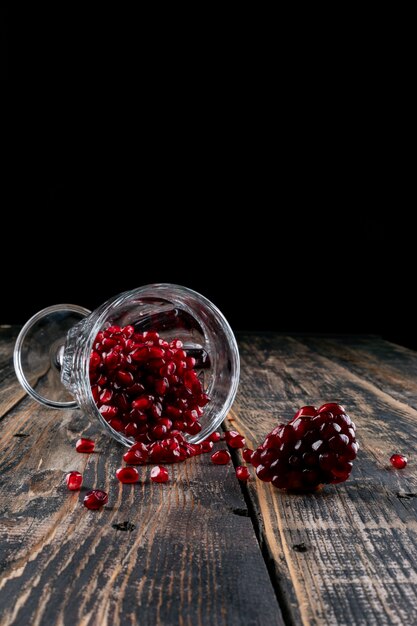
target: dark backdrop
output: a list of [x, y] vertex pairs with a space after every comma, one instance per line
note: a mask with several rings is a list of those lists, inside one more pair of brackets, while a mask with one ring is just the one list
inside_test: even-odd
[[[415, 204], [412, 163], [410, 158], [412, 105], [404, 37], [398, 51], [402, 63], [395, 62], [394, 47], [370, 45], [368, 30], [355, 39], [355, 56], [351, 46], [322, 46], [317, 42], [297, 57], [295, 44], [282, 62], [270, 37], [257, 44], [244, 38], [233, 45], [227, 32], [212, 47], [200, 32], [169, 42], [170, 24], [157, 23], [127, 34], [128, 15], [111, 15], [105, 29], [68, 11], [39, 14], [38, 8], [19, 16], [5, 101], [10, 105], [6, 121], [10, 142], [4, 144], [5, 163], [0, 190], [2, 275], [1, 323], [21, 323], [42, 307], [65, 301], [93, 308], [116, 293], [150, 282], [177, 282], [200, 291], [220, 307], [235, 329], [330, 333], [377, 333], [417, 349], [414, 306], [415, 246], [409, 212]], [[6, 35], [6, 9], [2, 9], [2, 32]], [[143, 32], [150, 29], [151, 46]], [[117, 16], [121, 32], [112, 24]]]
[[[22, 323], [40, 308], [59, 302], [77, 303], [92, 309], [118, 292], [151, 282], [173, 282], [186, 285], [204, 294], [218, 305], [236, 329], [331, 333], [378, 333], [416, 348], [412, 299], [414, 258], [413, 236], [407, 232], [399, 216], [385, 218], [377, 211], [356, 210], [350, 203], [334, 197], [334, 206], [315, 188], [309, 187], [311, 196], [293, 198], [274, 193], [272, 185], [262, 189], [259, 172], [250, 181], [235, 173], [227, 183], [202, 176], [197, 182], [190, 168], [189, 174], [176, 182], [166, 177], [142, 188], [140, 182], [102, 177], [83, 181], [62, 177], [59, 185], [48, 181], [27, 184], [23, 181], [9, 192], [11, 223], [3, 232], [3, 244], [12, 241], [13, 252], [4, 255], [2, 323]], [[19, 207], [33, 207], [29, 220], [23, 219]], [[165, 192], [161, 195], [158, 184], [164, 185]], [[104, 208], [109, 209], [109, 217], [104, 217]]]

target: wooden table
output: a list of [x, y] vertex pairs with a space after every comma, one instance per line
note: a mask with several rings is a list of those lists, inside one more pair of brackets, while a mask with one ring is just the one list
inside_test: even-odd
[[[312, 495], [287, 495], [253, 476], [246, 487], [236, 480], [233, 466], [213, 466], [207, 454], [170, 468], [171, 482], [163, 486], [149, 482], [149, 468], [142, 468], [140, 484], [122, 486], [113, 476], [120, 464], [123, 449], [76, 411], [48, 410], [27, 398], [15, 379], [10, 359], [16, 330], [3, 327], [0, 331], [0, 534], [0, 625], [124, 625], [157, 626], [341, 624], [417, 624], [417, 479], [415, 468], [417, 453], [417, 354], [374, 337], [341, 339], [251, 334], [240, 336], [242, 374], [240, 390], [226, 427], [237, 427], [253, 448], [281, 418], [290, 418], [298, 406], [336, 400], [344, 404], [357, 424], [361, 449], [350, 480]], [[83, 472], [85, 487], [98, 486], [109, 492], [109, 504], [100, 512], [90, 512], [81, 505], [84, 492], [67, 492], [63, 478], [70, 469]], [[80, 434], [96, 438], [97, 453], [86, 455], [75, 453], [74, 444]], [[389, 458], [394, 451], [409, 455], [409, 466], [401, 472], [390, 467]], [[133, 531], [117, 529], [125, 521], [134, 525]]]

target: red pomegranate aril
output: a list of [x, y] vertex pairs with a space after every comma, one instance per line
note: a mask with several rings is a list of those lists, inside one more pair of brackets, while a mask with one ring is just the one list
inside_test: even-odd
[[161, 379], [157, 379], [154, 384], [156, 393], [161, 396], [165, 395], [167, 392], [169, 387], [169, 383], [167, 378], [163, 378]]
[[249, 448], [245, 448], [242, 452], [243, 459], [247, 462], [251, 462], [253, 454], [253, 450]]
[[302, 416], [313, 417], [317, 415], [318, 411], [318, 409], [314, 406], [309, 405], [311, 406], [305, 406], [299, 409], [294, 416], [291, 421], [293, 421]]
[[200, 444], [202, 452], [205, 453], [211, 452], [214, 446], [214, 444], [212, 441], [206, 440]]
[[125, 427], [124, 430], [126, 436], [128, 437], [132, 437], [134, 438], [139, 432], [138, 425], [134, 422], [128, 422]]
[[195, 410], [186, 410], [184, 413], [184, 418], [187, 422], [191, 422], [192, 423], [196, 421], [197, 421], [199, 416], [197, 411]]
[[202, 428], [201, 424], [197, 421], [196, 421], [191, 424], [187, 425], [186, 430], [189, 434], [194, 435], [199, 434], [197, 433], [201, 432]]
[[206, 406], [210, 401], [210, 397], [205, 393], [203, 393], [198, 396], [197, 401], [199, 406], [202, 407]]
[[122, 333], [126, 339], [128, 339], [134, 335], [135, 330], [133, 325], [127, 325], [122, 329]]
[[134, 384], [126, 389], [126, 392], [131, 396], [138, 396], [142, 394], [145, 390], [145, 388], [141, 383], [135, 382]]
[[249, 469], [245, 466], [237, 466], [236, 469], [236, 474], [237, 478], [241, 481], [246, 481], [250, 478], [250, 474]]
[[263, 481], [265, 482], [269, 482], [273, 479], [274, 473], [270, 470], [269, 466], [266, 466], [262, 464], [259, 464], [256, 468], [256, 473], [258, 477], [259, 478]]
[[79, 490], [81, 489], [83, 478], [81, 473], [77, 471], [71, 471], [73, 472], [69, 472], [66, 476], [66, 482], [68, 489], [72, 491]]
[[108, 420], [108, 423], [111, 427], [112, 428], [118, 432], [120, 432], [124, 430], [124, 424], [122, 420], [115, 418], [113, 418]]
[[82, 438], [78, 439], [75, 445], [76, 449], [77, 452], [84, 453], [89, 453], [93, 452], [95, 447], [95, 443], [93, 440], [86, 438]]
[[147, 450], [143, 451], [138, 449], [130, 449], [122, 456], [125, 462], [130, 465], [142, 465], [147, 463], [149, 458], [149, 454]]
[[150, 477], [153, 482], [162, 483], [167, 482], [169, 479], [169, 475], [168, 470], [164, 467], [159, 465], [154, 467], [153, 467], [151, 471]]
[[148, 409], [149, 409], [152, 404], [152, 400], [150, 396], [145, 395], [140, 397], [133, 401], [131, 405], [133, 409], [136, 409], [142, 411]]
[[121, 333], [121, 327], [117, 325], [111, 325], [104, 331], [108, 337], [114, 334], [118, 334]]
[[408, 458], [401, 454], [394, 454], [390, 457], [390, 461], [393, 467], [397, 469], [404, 469], [408, 462]]
[[169, 418], [163, 417], [161, 419], [160, 417], [158, 424], [160, 424], [165, 426], [167, 430], [170, 430], [172, 427], [173, 423]]
[[119, 370], [116, 375], [118, 382], [126, 387], [130, 387], [134, 382], [134, 377], [132, 373], [128, 371], [123, 370]]
[[154, 437], [154, 438], [158, 440], [163, 438], [166, 434], [167, 433], [167, 429], [165, 425], [163, 424], [159, 424], [153, 427], [152, 426], [151, 432]]
[[319, 408], [318, 413], [326, 412], [330, 412], [334, 416], [341, 414], [346, 413], [344, 407], [336, 403], [326, 403]]
[[101, 357], [99, 353], [95, 351], [94, 350], [91, 354], [90, 359], [90, 368], [94, 369], [98, 367], [101, 363]]
[[128, 484], [138, 482], [139, 478], [139, 474], [138, 470], [133, 467], [123, 467], [116, 470], [116, 477], [121, 483]]
[[237, 435], [237, 436], [229, 438], [227, 441], [227, 443], [231, 448], [238, 449], [244, 448], [246, 444], [246, 442], [245, 438], [241, 435]]
[[150, 347], [149, 350], [149, 358], [152, 359], [159, 359], [164, 357], [165, 355], [165, 351], [163, 348], [155, 347]]
[[143, 362], [148, 360], [149, 356], [149, 348], [147, 347], [141, 347], [143, 348], [138, 348], [134, 350], [130, 353], [132, 360], [139, 363], [139, 362]]
[[113, 394], [112, 390], [108, 389], [104, 389], [100, 395], [100, 402], [103, 404], [108, 404], [111, 402], [113, 395]]
[[101, 490], [92, 490], [87, 493], [83, 500], [84, 506], [91, 510], [98, 510], [108, 502], [108, 497], [107, 493]]
[[214, 443], [220, 441], [221, 437], [221, 436], [220, 432], [216, 431], [214, 432], [206, 439]]
[[114, 349], [113, 349], [107, 353], [104, 359], [104, 361], [105, 365], [108, 370], [112, 370], [116, 368], [119, 363], [120, 357], [120, 356], [119, 352]]
[[215, 464], [221, 465], [225, 465], [229, 463], [231, 459], [230, 453], [226, 450], [222, 449], [223, 450], [219, 450], [211, 455], [211, 461]]

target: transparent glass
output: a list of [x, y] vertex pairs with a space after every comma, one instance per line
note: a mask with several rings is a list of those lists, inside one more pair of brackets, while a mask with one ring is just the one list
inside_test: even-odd
[[232, 405], [238, 388], [240, 369], [239, 352], [233, 332], [222, 313], [205, 297], [194, 291], [182, 286], [170, 284], [151, 284], [121, 294], [108, 301], [91, 313], [86, 309], [73, 305], [58, 305], [41, 311], [28, 321], [19, 334], [14, 351], [14, 364], [18, 379], [27, 392], [38, 401], [47, 406], [58, 408], [78, 407], [91, 418], [99, 421], [107, 432], [124, 445], [129, 446], [135, 441], [113, 429], [101, 415], [92, 396], [89, 375], [89, 362], [94, 339], [99, 331], [113, 325], [133, 325], [138, 333], [148, 330], [157, 331], [163, 339], [169, 341], [175, 338], [183, 340], [185, 350], [197, 360], [196, 368], [204, 390], [211, 398], [200, 420], [203, 429], [196, 435], [185, 435], [189, 442], [197, 444], [219, 427]]

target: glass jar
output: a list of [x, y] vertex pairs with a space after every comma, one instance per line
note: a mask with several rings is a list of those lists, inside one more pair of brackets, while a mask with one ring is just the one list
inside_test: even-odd
[[43, 310], [30, 319], [22, 329], [16, 342], [14, 354], [14, 363], [17, 376], [24, 389], [34, 398], [46, 406], [64, 409], [77, 406], [93, 420], [98, 420], [115, 439], [127, 446], [133, 445], [134, 439], [114, 430], [101, 414], [93, 398], [89, 376], [90, 356], [98, 332], [114, 325], [122, 326], [133, 325], [136, 332], [155, 331], [166, 341], [177, 339], [182, 341], [187, 354], [196, 357], [196, 370], [204, 391], [210, 398], [200, 419], [202, 430], [196, 435], [184, 435], [191, 444], [201, 442], [220, 426], [232, 405], [237, 391], [240, 371], [239, 352], [233, 332], [222, 313], [205, 297], [194, 291], [182, 286], [171, 284], [150, 284], [121, 294], [109, 300], [93, 312], [75, 305], [57, 305]]

